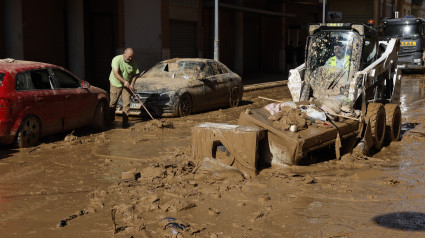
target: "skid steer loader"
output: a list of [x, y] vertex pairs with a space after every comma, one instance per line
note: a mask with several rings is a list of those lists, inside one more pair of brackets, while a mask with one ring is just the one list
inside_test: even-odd
[[330, 23], [326, 24], [309, 24], [309, 35], [307, 39], [305, 55], [305, 63], [290, 71], [288, 86], [294, 103], [297, 109], [312, 107], [325, 116], [325, 120], [310, 119], [314, 121], [307, 128], [300, 130], [291, 128], [291, 130], [279, 128], [270, 119], [271, 112], [263, 108], [256, 109], [241, 113], [238, 124], [245, 126], [256, 126], [264, 129], [268, 132], [262, 147], [261, 157], [271, 164], [303, 164], [311, 154], [321, 148], [335, 146], [335, 153], [337, 157], [354, 149], [366, 154], [373, 150], [379, 150], [387, 143], [399, 139], [401, 127], [401, 113], [399, 105], [400, 99], [401, 74], [397, 66], [399, 47], [399, 40], [395, 38], [387, 41], [378, 41], [378, 34], [376, 30], [366, 25], [345, 23]]
[[[209, 158], [215, 159], [223, 164], [236, 167], [247, 174], [255, 175], [261, 167], [277, 164], [307, 164], [316, 161], [312, 158], [323, 150], [335, 149], [335, 157], [339, 158], [343, 154], [355, 150], [364, 154], [379, 150], [386, 144], [399, 139], [401, 127], [400, 95], [401, 77], [397, 64], [400, 41], [396, 38], [378, 42], [378, 35], [376, 30], [364, 24], [329, 23], [309, 25], [309, 35], [307, 39], [305, 55], [305, 63], [290, 71], [288, 85], [293, 101], [271, 104], [264, 107], [241, 112], [237, 125], [206, 123], [194, 127], [192, 131], [193, 149], [194, 157], [198, 159]], [[295, 124], [287, 125], [293, 123], [303, 122], [301, 127]]]

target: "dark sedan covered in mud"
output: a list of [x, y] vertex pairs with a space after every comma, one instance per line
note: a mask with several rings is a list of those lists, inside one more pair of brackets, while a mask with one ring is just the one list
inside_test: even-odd
[[[156, 116], [186, 116], [192, 113], [225, 106], [232, 107], [238, 106], [243, 94], [242, 79], [223, 64], [217, 61], [209, 59], [187, 58], [182, 59], [176, 58], [163, 61], [158, 63], [138, 79], [135, 84], [135, 95], [131, 96], [130, 115], [140, 115], [146, 113], [139, 101], [143, 102], [150, 113]], [[122, 101], [117, 109], [117, 113], [121, 113]], [[136, 94], [139, 99], [136, 98]]]

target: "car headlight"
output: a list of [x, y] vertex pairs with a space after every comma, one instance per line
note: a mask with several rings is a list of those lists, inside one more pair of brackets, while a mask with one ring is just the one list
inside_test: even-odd
[[421, 59], [414, 59], [414, 63], [421, 63]]

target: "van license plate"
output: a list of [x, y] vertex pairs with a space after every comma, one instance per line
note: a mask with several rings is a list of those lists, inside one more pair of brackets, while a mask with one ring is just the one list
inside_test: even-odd
[[416, 46], [416, 42], [412, 41], [408, 42], [400, 42], [400, 45], [403, 46]]

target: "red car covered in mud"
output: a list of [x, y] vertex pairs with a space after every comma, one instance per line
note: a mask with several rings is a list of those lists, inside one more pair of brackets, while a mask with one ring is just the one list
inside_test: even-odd
[[50, 64], [10, 59], [0, 60], [0, 144], [10, 144], [13, 142], [19, 147], [28, 147], [36, 145], [40, 137], [51, 134], [90, 125], [99, 130], [103, 129], [109, 100], [107, 94], [104, 90], [91, 86], [88, 82], [80, 80], [71, 73], [61, 67]]

